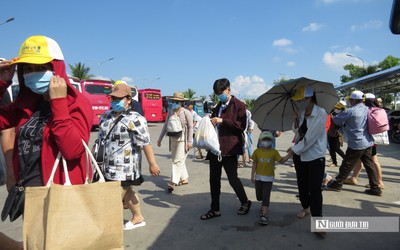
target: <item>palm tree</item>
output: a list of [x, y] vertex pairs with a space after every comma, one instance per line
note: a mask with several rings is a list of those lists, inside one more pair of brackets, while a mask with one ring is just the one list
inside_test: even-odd
[[209, 96], [210, 100], [216, 104], [217, 104], [219, 100], [218, 99], [218, 95], [215, 94], [215, 92], [212, 92]]
[[188, 100], [194, 99], [193, 98], [196, 93], [195, 91], [189, 88], [188, 90], [183, 93], [185, 98], [188, 98]]
[[75, 65], [74, 66], [70, 64], [69, 65], [70, 68], [74, 77], [78, 77], [80, 79], [88, 79], [94, 76], [93, 74], [89, 74], [90, 70], [90, 67], [86, 67], [84, 63], [78, 62], [80, 63], [75, 63]]

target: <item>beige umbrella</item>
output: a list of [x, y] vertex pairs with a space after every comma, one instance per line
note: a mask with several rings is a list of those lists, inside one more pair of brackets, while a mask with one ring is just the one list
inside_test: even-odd
[[292, 129], [293, 119], [293, 112], [298, 112], [300, 108], [298, 102], [292, 100], [291, 97], [295, 95], [296, 90], [303, 86], [311, 86], [314, 90], [316, 98], [316, 104], [325, 109], [329, 113], [339, 99], [339, 97], [332, 83], [323, 82], [303, 77], [300, 78], [293, 79], [273, 87], [265, 93], [256, 99], [252, 112], [252, 118], [261, 130], [272, 130], [287, 131]]

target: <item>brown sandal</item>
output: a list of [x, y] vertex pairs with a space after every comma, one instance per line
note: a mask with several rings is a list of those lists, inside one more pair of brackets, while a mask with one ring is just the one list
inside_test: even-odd
[[189, 184], [189, 182], [186, 178], [186, 180], [183, 180], [179, 182], [179, 185], [185, 185]]

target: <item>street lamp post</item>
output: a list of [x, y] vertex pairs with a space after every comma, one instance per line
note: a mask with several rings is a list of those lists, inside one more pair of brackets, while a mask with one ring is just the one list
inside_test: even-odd
[[10, 18], [5, 21], [1, 23], [0, 24], [1, 25], [3, 25], [4, 24], [12, 21], [16, 19], [12, 17], [13, 18]]
[[363, 69], [365, 70], [365, 64], [364, 60], [360, 57], [350, 54], [347, 53], [346, 56], [356, 58], [362, 61], [363, 65]]
[[109, 58], [109, 59], [102, 61], [98, 63], [97, 63], [99, 68], [98, 77], [100, 77], [101, 71], [101, 65], [105, 63], [114, 59], [115, 58]]
[[155, 78], [150, 81], [150, 87], [152, 84], [155, 80], [159, 80], [161, 78], [159, 77]]

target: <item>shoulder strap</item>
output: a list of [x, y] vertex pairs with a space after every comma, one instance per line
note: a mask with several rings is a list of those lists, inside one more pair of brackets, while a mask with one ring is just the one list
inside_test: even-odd
[[118, 123], [122, 118], [122, 116], [123, 118], [122, 113], [115, 121], [113, 125], [104, 139], [103, 139], [104, 141], [108, 139], [113, 129]]

